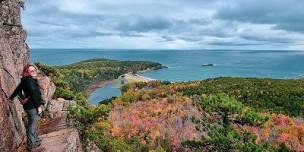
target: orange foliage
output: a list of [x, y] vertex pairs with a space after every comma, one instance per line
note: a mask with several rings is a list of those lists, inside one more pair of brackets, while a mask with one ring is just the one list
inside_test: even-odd
[[168, 140], [172, 147], [180, 147], [182, 140], [200, 140], [201, 134], [196, 128], [196, 124], [192, 122], [192, 118], [199, 119], [201, 115], [197, 108], [193, 106], [191, 100], [188, 98], [179, 96], [172, 99], [162, 98], [152, 100], [143, 102], [144, 101], [140, 101], [131, 103], [128, 107], [124, 107], [120, 105], [115, 105], [110, 114], [109, 119], [111, 126], [110, 131], [114, 137], [123, 137], [128, 138], [135, 137], [140, 137], [142, 139], [141, 143], [151, 144], [149, 145], [155, 146], [159, 145], [164, 140]]
[[257, 143], [260, 143], [266, 141], [270, 142], [274, 147], [278, 147], [282, 144], [285, 144], [289, 149], [297, 151], [304, 151], [304, 122], [302, 118], [292, 118], [281, 114], [277, 115], [273, 114], [271, 118], [268, 122], [266, 122], [262, 128], [260, 128], [249, 126], [244, 127], [250, 132], [256, 135], [257, 137]]

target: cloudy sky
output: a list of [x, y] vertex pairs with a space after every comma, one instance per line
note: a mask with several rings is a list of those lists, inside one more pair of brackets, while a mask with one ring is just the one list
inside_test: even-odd
[[257, 49], [304, 50], [304, 0], [161, 0], [61, 0], [27, 0], [25, 9], [23, 13], [22, 21], [28, 33], [27, 41], [31, 48], [100, 48], [139, 49]]

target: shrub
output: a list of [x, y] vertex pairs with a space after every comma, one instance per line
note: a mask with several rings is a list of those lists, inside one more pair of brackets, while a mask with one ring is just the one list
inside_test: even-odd
[[92, 128], [91, 126], [88, 130], [85, 130], [85, 139], [89, 139], [89, 140], [94, 142], [99, 148], [105, 151], [109, 151], [109, 140], [111, 140], [111, 137], [107, 135], [105, 135], [105, 131], [110, 125], [108, 121], [100, 121], [92, 124]]
[[94, 116], [93, 110], [90, 108], [85, 108], [81, 106], [76, 105], [78, 106], [73, 106], [69, 107], [69, 111], [72, 117], [78, 121], [81, 125], [85, 126], [93, 122], [94, 118], [93, 116]]
[[150, 150], [149, 152], [167, 152], [160, 146], [159, 146], [154, 150]]
[[70, 86], [68, 82], [67, 81], [55, 79], [56, 80], [53, 80], [54, 83], [57, 88], [61, 88], [66, 90], [70, 90]]
[[[292, 80], [269, 79], [247, 78], [231, 78], [227, 77], [225, 78], [221, 78], [209, 79], [201, 81], [195, 81], [186, 83], [188, 87], [185, 87], [179, 91], [181, 91], [188, 96], [204, 94], [212, 94], [225, 93], [230, 96], [234, 97], [238, 100], [244, 104], [248, 106], [253, 107], [260, 111], [270, 111], [278, 113], [287, 114], [291, 116], [304, 116], [304, 79]], [[186, 84], [180, 83], [175, 85], [179, 86], [183, 86]], [[191, 87], [189, 86], [194, 85]]]
[[74, 97], [74, 95], [72, 91], [63, 89], [64, 88], [56, 88], [54, 95], [54, 98], [59, 98], [60, 97], [64, 98], [68, 100], [72, 100]]
[[216, 94], [218, 95], [202, 96], [201, 103], [201, 107], [207, 112], [215, 112], [219, 114], [222, 118], [224, 125], [229, 125], [230, 122], [228, 117], [230, 116], [228, 115], [236, 114], [240, 113], [244, 107], [244, 105], [240, 102], [238, 101], [234, 98], [232, 98], [225, 94]]
[[87, 100], [84, 94], [80, 92], [76, 94], [73, 99], [76, 100], [78, 105], [85, 106], [88, 104]]
[[214, 112], [231, 114], [234, 113], [240, 113], [242, 109], [245, 106], [240, 102], [238, 101], [234, 98], [232, 98], [225, 94], [216, 94], [218, 95], [202, 96], [202, 100], [201, 105], [204, 110], [208, 112]]
[[210, 132], [209, 130], [208, 135], [205, 142], [209, 144], [208, 150], [213, 150], [230, 151], [237, 148], [241, 143], [241, 136], [230, 126], [223, 126], [217, 123], [213, 123], [210, 127]]
[[110, 149], [111, 152], [133, 152], [134, 150], [134, 148], [132, 146], [125, 142], [125, 140], [121, 139], [112, 139], [114, 140], [110, 141], [109, 145]]
[[256, 126], [260, 126], [265, 123], [265, 122], [269, 120], [269, 117], [265, 115], [263, 115], [255, 111], [246, 111], [246, 112], [242, 118], [242, 120], [243, 122], [248, 124], [251, 125]]
[[54, 77], [59, 76], [59, 75], [58, 71], [54, 68], [45, 64], [38, 62], [33, 63], [38, 67], [39, 71], [44, 75]]
[[[268, 119], [268, 117], [256, 112], [250, 108], [246, 107], [240, 102], [233, 98], [225, 94], [221, 93], [222, 94], [210, 95], [201, 95], [201, 101], [196, 101], [199, 102], [201, 107], [206, 113], [202, 115], [201, 122], [201, 126], [200, 130], [204, 131], [203, 136], [203, 140], [199, 142], [195, 141], [188, 141], [183, 143], [183, 146], [193, 149], [201, 151], [266, 151], [272, 151], [272, 148], [268, 142], [264, 142], [260, 144], [257, 143], [257, 135], [253, 133], [248, 131], [243, 127], [243, 123], [239, 124], [234, 124], [237, 122], [245, 122], [250, 125], [263, 125]], [[245, 113], [243, 117], [239, 117], [244, 111]]]

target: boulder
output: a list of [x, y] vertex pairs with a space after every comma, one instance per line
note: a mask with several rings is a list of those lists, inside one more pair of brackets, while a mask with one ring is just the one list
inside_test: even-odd
[[72, 100], [51, 100], [48, 105], [47, 110], [52, 116], [53, 117], [46, 117], [40, 122], [39, 129], [39, 138], [42, 139], [42, 145], [35, 149], [31, 151], [36, 152], [67, 152], [65, 151], [74, 152], [82, 152], [82, 146], [79, 135], [78, 130], [74, 128], [70, 128], [71, 124], [70, 125], [70, 120], [68, 117], [69, 113], [68, 115], [67, 107], [71, 106], [76, 104], [76, 102]]
[[51, 132], [47, 134], [41, 135], [40, 137], [42, 140], [42, 145], [38, 148], [31, 151], [35, 152], [83, 152], [81, 143], [77, 129], [69, 128], [65, 128], [67, 129], [62, 129], [57, 131]]
[[43, 100], [48, 104], [49, 100], [50, 102], [55, 92], [56, 87], [49, 77], [45, 76], [42, 76], [37, 78], [40, 88], [40, 92], [41, 90]]

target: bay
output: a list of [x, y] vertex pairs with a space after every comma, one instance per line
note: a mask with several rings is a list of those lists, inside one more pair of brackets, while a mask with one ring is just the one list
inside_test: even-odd
[[[158, 62], [168, 67], [164, 69], [142, 73], [141, 75], [155, 79], [173, 81], [175, 82], [182, 81], [201, 80], [209, 78], [226, 76], [239, 77], [279, 78], [299, 78], [304, 76], [304, 51], [257, 50], [117, 50], [113, 49], [109, 50], [101, 49], [32, 49], [30, 55], [31, 62], [37, 61], [51, 65], [62, 65], [69, 64], [87, 59], [96, 58], [103, 58], [121, 60], [130, 60], [151, 61]], [[94, 105], [101, 100], [120, 95], [120, 92], [118, 86], [114, 84], [110, 84], [105, 87], [98, 89], [92, 93], [89, 99]], [[211, 64], [215, 66], [201, 66], [206, 64]]]

